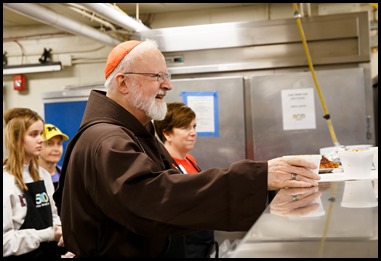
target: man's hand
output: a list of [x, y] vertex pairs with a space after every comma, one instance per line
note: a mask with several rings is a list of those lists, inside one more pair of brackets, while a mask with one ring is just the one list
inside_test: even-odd
[[320, 180], [320, 176], [310, 171], [309, 169], [314, 169], [319, 167], [314, 164], [303, 159], [295, 158], [287, 158], [278, 157], [268, 161], [268, 190], [274, 190], [287, 187], [307, 187], [318, 186], [318, 180]]

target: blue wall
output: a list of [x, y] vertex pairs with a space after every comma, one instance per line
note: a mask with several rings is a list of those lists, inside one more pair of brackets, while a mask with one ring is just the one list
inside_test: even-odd
[[86, 105], [88, 101], [72, 101], [68, 102], [44, 103], [45, 122], [52, 124], [56, 126], [64, 133], [69, 136], [69, 140], [63, 141], [63, 155], [57, 165], [63, 166], [62, 165], [67, 144], [76, 133], [80, 126]]

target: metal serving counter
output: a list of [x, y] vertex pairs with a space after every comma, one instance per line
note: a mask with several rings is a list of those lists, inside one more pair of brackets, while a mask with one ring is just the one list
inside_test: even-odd
[[318, 188], [303, 188], [283, 189], [278, 192], [270, 204], [258, 220], [234, 249], [226, 253], [224, 257], [239, 258], [244, 257], [293, 258], [302, 257], [307, 258], [330, 257], [378, 257], [378, 172], [374, 170], [372, 174], [374, 178], [361, 180], [345, 180], [329, 182], [320, 182]]

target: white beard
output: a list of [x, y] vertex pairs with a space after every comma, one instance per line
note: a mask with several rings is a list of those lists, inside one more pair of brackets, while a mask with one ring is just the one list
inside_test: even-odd
[[138, 86], [134, 83], [131, 89], [131, 96], [129, 97], [134, 97], [134, 99], [130, 99], [131, 104], [137, 108], [144, 111], [147, 115], [149, 117], [154, 120], [163, 120], [166, 114], [167, 110], [167, 106], [165, 102], [163, 101], [156, 101], [155, 96], [151, 98], [147, 97], [147, 98], [143, 96], [143, 94]]

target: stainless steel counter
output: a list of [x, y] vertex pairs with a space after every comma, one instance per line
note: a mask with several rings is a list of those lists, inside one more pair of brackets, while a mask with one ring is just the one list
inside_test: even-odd
[[378, 179], [328, 182], [320, 182], [318, 188], [307, 188], [283, 189], [279, 191], [265, 211], [241, 241], [237, 245], [235, 249], [227, 253], [225, 257], [254, 257], [282, 258], [302, 257], [306, 258], [323, 257], [378, 257]]

